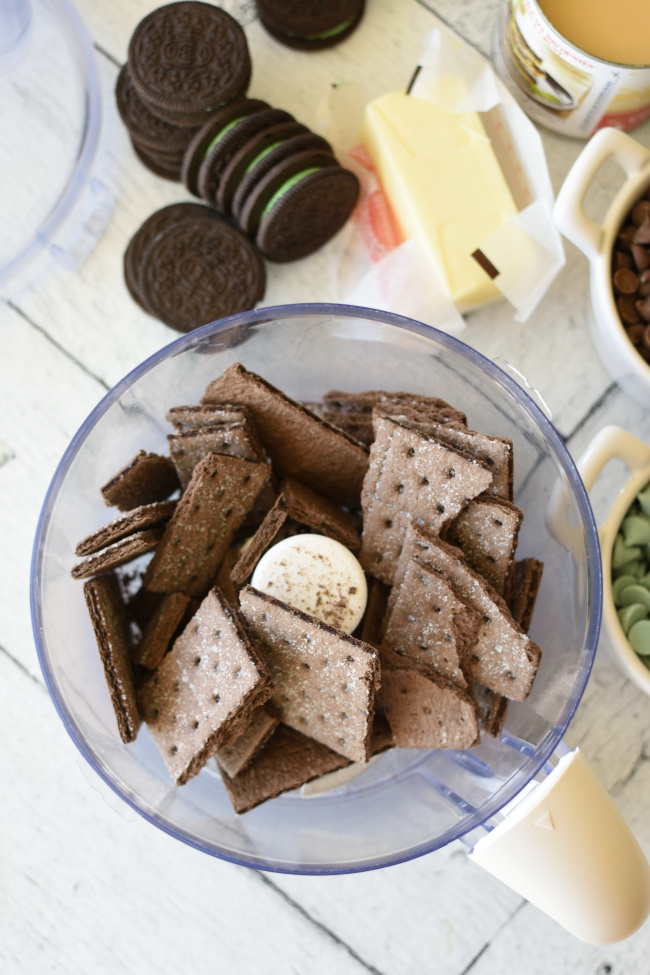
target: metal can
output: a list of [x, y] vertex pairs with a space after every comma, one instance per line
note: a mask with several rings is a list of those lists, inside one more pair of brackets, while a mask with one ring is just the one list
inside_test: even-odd
[[562, 36], [545, 15], [536, 0], [508, 0], [500, 15], [495, 32], [494, 59], [497, 73], [521, 106], [533, 120], [553, 130], [569, 136], [587, 139], [599, 128], [610, 126], [625, 130], [631, 129], [650, 117], [650, 65], [631, 65], [609, 61], [585, 52]]

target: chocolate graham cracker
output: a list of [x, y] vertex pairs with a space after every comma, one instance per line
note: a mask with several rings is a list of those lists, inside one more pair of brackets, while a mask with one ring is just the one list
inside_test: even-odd
[[263, 705], [257, 708], [248, 726], [228, 745], [222, 747], [217, 751], [216, 756], [220, 768], [232, 777], [238, 775], [255, 757], [259, 753], [271, 736], [279, 724], [279, 718], [276, 710], [269, 700]]
[[395, 575], [395, 587], [399, 586], [404, 577], [409, 560], [413, 558], [445, 574], [459, 594], [483, 616], [476, 639], [469, 650], [471, 671], [475, 679], [492, 690], [511, 699], [523, 701], [529, 693], [541, 659], [541, 650], [527, 635], [513, 618], [505, 602], [482, 577], [466, 564], [462, 551], [442, 541], [439, 537], [412, 523], [406, 535], [400, 563]]
[[137, 645], [133, 653], [133, 659], [134, 663], [152, 670], [158, 666], [168, 649], [175, 632], [181, 622], [190, 602], [190, 597], [182, 593], [171, 593], [163, 595], [159, 604], [149, 621], [143, 633], [141, 641]]
[[365, 762], [369, 755], [375, 689], [380, 676], [377, 651], [372, 647], [321, 621], [247, 585], [240, 593], [241, 609], [272, 675], [277, 690], [273, 700], [283, 722], [297, 729], [352, 760]]
[[360, 547], [360, 539], [351, 516], [330, 501], [293, 479], [286, 479], [281, 485], [281, 494], [244, 550], [232, 571], [231, 579], [234, 586], [241, 586], [251, 574], [259, 560], [268, 547], [284, 538], [287, 534], [301, 530], [303, 525], [309, 529], [332, 538], [354, 551]]
[[252, 411], [259, 434], [279, 474], [293, 477], [332, 500], [343, 501], [359, 493], [368, 464], [368, 455], [365, 447], [330, 425], [254, 373], [248, 371], [239, 363], [234, 363], [209, 385], [202, 400], [203, 404], [222, 403], [240, 403], [248, 406]]
[[110, 545], [101, 551], [87, 558], [73, 567], [70, 574], [76, 579], [83, 579], [99, 575], [122, 565], [156, 548], [163, 536], [163, 528], [152, 528], [136, 532]]
[[265, 461], [263, 453], [250, 428], [244, 423], [227, 421], [212, 426], [189, 430], [168, 436], [171, 457], [177, 471], [182, 490], [187, 487], [197, 463], [211, 452], [241, 457], [248, 460]]
[[515, 563], [513, 586], [513, 590], [509, 600], [510, 609], [514, 618], [525, 631], [529, 631], [533, 612], [543, 573], [543, 562], [533, 558], [526, 558]]
[[193, 405], [173, 407], [166, 414], [166, 419], [180, 432], [195, 430], [220, 424], [225, 422], [246, 423], [252, 422], [252, 417], [250, 412], [245, 406], [224, 404], [212, 405]]
[[218, 590], [213, 589], [206, 596], [197, 612], [157, 669], [140, 691], [138, 701], [142, 714], [175, 782], [182, 784], [198, 773], [205, 763], [220, 747], [238, 734], [250, 721], [256, 708], [269, 699], [274, 689], [268, 670], [255, 651], [237, 611], [227, 603]]
[[475, 682], [472, 692], [477, 707], [479, 730], [492, 737], [499, 738], [504, 725], [507, 714], [509, 702], [507, 698], [493, 691], [481, 684]]
[[139, 506], [165, 500], [180, 487], [175, 468], [170, 458], [141, 450], [100, 489], [107, 506], [116, 506], [124, 512]]
[[472, 500], [448, 527], [445, 539], [462, 550], [468, 565], [484, 577], [500, 595], [508, 601], [508, 586], [514, 570], [514, 562], [520, 528], [524, 518], [523, 511], [515, 505], [502, 499], [483, 496]]
[[266, 800], [274, 798], [285, 792], [293, 790], [310, 781], [336, 769], [347, 766], [351, 760], [285, 724], [280, 724], [269, 741], [254, 761], [233, 778], [222, 768], [222, 780], [231, 800], [236, 813], [241, 814], [249, 811]]
[[176, 501], [164, 501], [152, 504], [139, 506], [131, 511], [126, 516], [116, 519], [97, 530], [78, 543], [75, 551], [78, 556], [86, 556], [92, 554], [121, 539], [138, 531], [160, 525], [169, 520], [176, 506]]
[[141, 721], [136, 701], [130, 658], [130, 645], [127, 619], [116, 576], [112, 573], [87, 581], [84, 585], [84, 594], [100, 655], [121, 739], [127, 743], [135, 740]]
[[281, 485], [281, 489], [287, 504], [289, 515], [291, 519], [335, 540], [344, 545], [352, 551], [360, 549], [361, 541], [355, 527], [354, 521], [350, 515], [327, 499], [294, 479], [288, 478]]
[[269, 475], [269, 465], [230, 456], [211, 453], [199, 462], [156, 551], [145, 573], [144, 586], [151, 590], [161, 592], [179, 592], [201, 596], [210, 587], [235, 531], [241, 524]]
[[465, 413], [455, 408], [441, 398], [428, 396], [405, 392], [369, 391], [358, 393], [348, 393], [338, 390], [331, 390], [323, 396], [324, 408], [330, 412], [349, 413], [371, 413], [376, 406], [387, 406], [391, 405], [404, 406], [427, 411], [433, 411], [445, 418], [459, 423], [464, 426], [468, 423]]
[[273, 506], [267, 514], [257, 531], [243, 551], [234, 565], [230, 574], [230, 579], [234, 587], [241, 587], [253, 571], [257, 563], [268, 547], [280, 540], [282, 529], [289, 517], [287, 505], [284, 496], [280, 495]]
[[401, 417], [417, 426], [423, 433], [427, 433], [487, 464], [493, 475], [492, 481], [485, 493], [512, 501], [513, 492], [513, 444], [510, 438], [485, 435], [468, 429], [460, 423], [444, 419], [434, 410], [426, 407], [415, 407], [405, 404], [390, 404], [380, 407], [384, 414], [397, 418]]
[[398, 593], [384, 624], [384, 640], [391, 648], [408, 657], [419, 665], [427, 667], [464, 689], [472, 682], [467, 653], [470, 646], [474, 643], [482, 617], [467, 601], [457, 594], [448, 579], [438, 571], [411, 559], [406, 568]]
[[370, 464], [363, 484], [362, 503], [364, 514], [364, 529], [359, 559], [366, 571], [388, 584], [392, 584], [406, 529], [412, 520], [425, 525], [430, 531], [439, 532], [456, 517], [469, 500], [485, 491], [492, 481], [492, 475], [487, 465], [421, 431], [416, 425], [401, 417], [394, 417], [375, 407], [374, 420], [376, 438], [370, 450]]
[[380, 650], [382, 673], [382, 683], [377, 696], [377, 705], [384, 708], [396, 747], [415, 748], [467, 748], [478, 743], [479, 736], [475, 706], [471, 695], [452, 682], [396, 653], [388, 647], [382, 646]]

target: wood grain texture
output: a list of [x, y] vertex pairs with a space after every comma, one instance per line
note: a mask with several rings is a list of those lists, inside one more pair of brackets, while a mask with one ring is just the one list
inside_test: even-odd
[[[468, 860], [460, 843], [388, 870], [337, 877], [263, 876], [198, 853], [153, 828], [95, 780], [67, 736], [42, 684], [29, 620], [29, 564], [35, 528], [48, 483], [72, 435], [106, 390], [138, 363], [177, 336], [139, 309], [130, 298], [122, 280], [122, 256], [130, 236], [154, 209], [191, 198], [183, 187], [155, 177], [136, 159], [114, 104], [113, 89], [134, 25], [157, 4], [152, 0], [78, 1], [77, 6], [96, 47], [103, 92], [104, 132], [97, 173], [117, 198], [114, 213], [99, 244], [78, 272], [54, 271], [0, 309], [0, 539], [0, 726], [5, 744], [0, 829], [2, 855], [0, 969], [4, 975], [45, 972], [168, 975], [187, 970], [203, 973], [341, 975], [503, 975], [507, 972], [549, 975], [646, 975], [650, 944], [650, 924], [623, 944], [601, 949], [583, 945]], [[222, 5], [245, 26], [254, 64], [250, 93], [292, 113], [316, 132], [325, 132], [331, 86], [346, 81], [363, 87], [366, 96], [406, 85], [435, 12], [487, 55], [499, 0], [368, 0], [362, 26], [340, 47], [316, 54], [289, 51], [271, 39], [256, 20], [254, 0], [227, 0]], [[604, 424], [615, 422], [650, 442], [650, 416], [610, 382], [593, 349], [587, 328], [591, 314], [586, 259], [567, 244], [567, 265], [527, 324], [516, 324], [506, 303], [471, 314], [463, 338], [488, 357], [506, 357], [543, 394], [575, 459]], [[612, 666], [602, 645], [585, 695], [566, 736], [569, 746], [580, 745], [649, 854], [650, 702]], [[346, 231], [319, 252], [294, 265], [270, 266], [265, 305], [336, 297], [335, 261]], [[540, 131], [556, 192], [583, 144]], [[620, 465], [611, 464], [591, 491], [598, 519], [625, 476]], [[621, 176], [605, 167], [586, 202], [592, 213], [603, 215]], [[650, 147], [650, 121], [635, 131], [635, 138]]]

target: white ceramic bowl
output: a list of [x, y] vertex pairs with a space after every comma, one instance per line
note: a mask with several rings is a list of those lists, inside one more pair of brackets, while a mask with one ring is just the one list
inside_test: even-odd
[[578, 464], [586, 489], [590, 491], [598, 476], [608, 462], [613, 459], [621, 460], [629, 469], [629, 476], [612, 503], [605, 519], [598, 527], [601, 549], [603, 576], [603, 627], [601, 632], [603, 640], [613, 660], [627, 677], [646, 694], [650, 695], [650, 672], [632, 649], [620, 624], [612, 592], [612, 555], [613, 545], [623, 520], [636, 496], [650, 481], [650, 445], [617, 426], [607, 426], [598, 433], [583, 455]]
[[[645, 408], [650, 410], [650, 367], [632, 345], [620, 320], [615, 303], [611, 278], [612, 251], [615, 239], [629, 211], [650, 185], [650, 152], [624, 132], [606, 127], [594, 135], [572, 167], [558, 195], [554, 210], [554, 217], [559, 230], [584, 253], [590, 263], [590, 286], [592, 305], [591, 331], [596, 350], [606, 370], [625, 392]], [[609, 158], [618, 163], [627, 175], [627, 180], [613, 199], [601, 226], [587, 217], [583, 208], [585, 197], [600, 168]]]

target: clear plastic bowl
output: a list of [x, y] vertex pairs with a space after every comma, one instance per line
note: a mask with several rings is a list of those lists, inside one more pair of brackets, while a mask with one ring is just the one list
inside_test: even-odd
[[[462, 342], [416, 322], [392, 314], [346, 306], [309, 304], [260, 309], [213, 323], [176, 340], [129, 374], [96, 407], [74, 438], [60, 464], [44, 502], [33, 553], [32, 602], [34, 633], [46, 683], [66, 728], [91, 766], [123, 799], [155, 825], [204, 852], [256, 868], [299, 873], [336, 873], [376, 868], [427, 853], [484, 825], [541, 770], [559, 743], [584, 690], [597, 645], [602, 603], [602, 582], [597, 531], [580, 477], [558, 434], [529, 396], [504, 372]], [[530, 634], [544, 652], [532, 693], [525, 703], [511, 703], [501, 739], [488, 738], [469, 752], [391, 750], [358, 777], [330, 792], [308, 798], [292, 792], [240, 816], [235, 815], [213, 763], [182, 788], [175, 787], [145, 726], [131, 746], [120, 742], [80, 584], [70, 577], [76, 541], [111, 518], [98, 488], [138, 450], [167, 451], [165, 411], [171, 406], [198, 402], [209, 381], [236, 359], [297, 399], [316, 400], [331, 388], [405, 390], [439, 396], [467, 411], [469, 426], [486, 433], [513, 437], [515, 468], [515, 500], [526, 512], [517, 557], [536, 556], [546, 565]]]
[[11, 297], [55, 264], [73, 271], [81, 264], [101, 235], [113, 208], [112, 193], [95, 175], [102, 122], [101, 90], [92, 44], [71, 0], [2, 0], [0, 7], [0, 99], [4, 129], [12, 134], [0, 144], [0, 170], [2, 174], [0, 238], [0, 295]]

